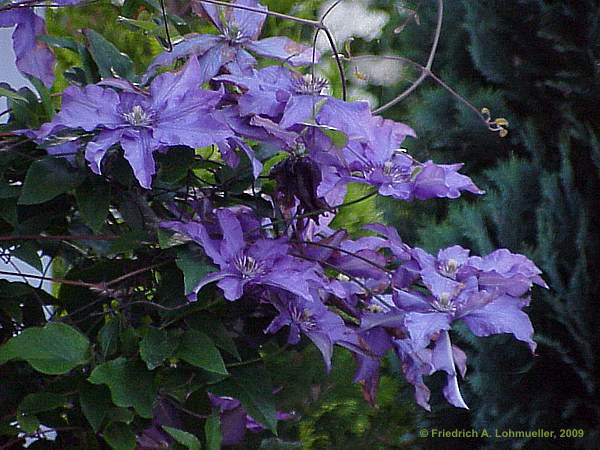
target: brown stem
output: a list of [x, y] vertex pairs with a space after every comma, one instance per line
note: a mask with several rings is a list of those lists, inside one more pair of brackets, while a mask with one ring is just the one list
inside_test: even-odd
[[[443, 88], [477, 115], [485, 125], [489, 127], [489, 119], [484, 116], [477, 108], [442, 80], [429, 69], [412, 60], [411, 59], [399, 56], [375, 55], [359, 55], [348, 59], [353, 60], [363, 60], [384, 59], [404, 62], [415, 66], [423, 72], [422, 76], [426, 78], [430, 77]], [[413, 90], [417, 87], [415, 82], [409, 89]]]
[[308, 241], [302, 240], [296, 241], [289, 241], [293, 242], [326, 248], [343, 253], [358, 259], [379, 269], [389, 274], [394, 273], [385, 267], [378, 264], [372, 261], [353, 252], [334, 246], [317, 242]]
[[409, 95], [426, 79], [428, 75], [431, 75], [431, 68], [434, 60], [438, 45], [441, 32], [443, 17], [443, 0], [438, 0], [437, 23], [432, 46], [425, 66], [420, 66], [422, 72], [418, 79], [414, 81], [410, 87], [396, 97], [380, 107], [373, 110], [373, 114], [377, 114], [381, 113], [395, 105], [401, 101]]
[[4, 236], [0, 236], [0, 241], [10, 241], [29, 240], [52, 241], [82, 241], [86, 240], [91, 241], [107, 241], [118, 240], [119, 236], [97, 235], [6, 235]]

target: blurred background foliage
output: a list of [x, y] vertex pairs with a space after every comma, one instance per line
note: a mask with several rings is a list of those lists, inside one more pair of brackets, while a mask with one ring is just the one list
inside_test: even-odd
[[[510, 123], [510, 133], [505, 139], [489, 131], [480, 119], [440, 86], [429, 80], [407, 99], [386, 112], [386, 116], [410, 124], [420, 137], [406, 145], [420, 160], [433, 159], [439, 162], [465, 161], [465, 171], [487, 191], [485, 197], [401, 205], [381, 198], [346, 209], [337, 222], [355, 231], [379, 217], [396, 226], [406, 241], [432, 251], [455, 242], [469, 247], [478, 255], [502, 247], [528, 255], [543, 269], [551, 290], [534, 292], [531, 313], [539, 344], [538, 356], [532, 359], [523, 346], [500, 337], [475, 341], [459, 329], [456, 334], [470, 358], [464, 390], [470, 412], [455, 410], [434, 397], [432, 414], [415, 408], [411, 390], [401, 382], [400, 367], [386, 366], [375, 409], [362, 398], [360, 386], [349, 383], [355, 364], [346, 352], [337, 353], [333, 371], [328, 377], [313, 347], [272, 356], [269, 362], [280, 385], [294, 401], [280, 407], [297, 412], [295, 420], [282, 424], [281, 439], [262, 441], [262, 448], [340, 449], [451, 448], [448, 440], [421, 440], [413, 434], [419, 427], [534, 430], [539, 429], [582, 428], [586, 438], [558, 443], [541, 440], [454, 440], [455, 448], [542, 448], [596, 448], [600, 438], [600, 312], [596, 287], [600, 265], [600, 7], [594, 0], [497, 0], [489, 3], [475, 0], [446, 0], [443, 30], [432, 71], [478, 108], [489, 107], [493, 117], [506, 117]], [[422, 63], [426, 61], [435, 25], [436, 10], [434, 1], [346, 0], [337, 8], [359, 3], [372, 13], [385, 16], [385, 23], [374, 36], [338, 42], [345, 53], [401, 55]], [[161, 27], [146, 31], [131, 21], [157, 16], [156, 11], [136, 10], [134, 1], [127, 12], [101, 1], [83, 7], [48, 10], [49, 31], [55, 35], [68, 35], [85, 28], [98, 30], [135, 61], [139, 73], [162, 48], [156, 37], [165, 38]], [[377, 68], [346, 64], [352, 98], [382, 104], [406, 88], [419, 73], [404, 65], [394, 65], [382, 82], [369, 72]], [[317, 17], [331, 2], [270, 0], [262, 2], [273, 10], [309, 18]], [[311, 29], [269, 17], [265, 35], [284, 34], [307, 41], [313, 38]], [[366, 17], [337, 17], [331, 13], [333, 32], [345, 36], [341, 29], [374, 19]], [[331, 77], [333, 93], [342, 91], [330, 53], [324, 57], [320, 70]], [[76, 63], [74, 53], [58, 49], [59, 74]], [[170, 14], [186, 14], [187, 2], [167, 2]], [[209, 29], [200, 20], [187, 30], [171, 30], [175, 40], [182, 33]], [[259, 436], [247, 448], [260, 447]], [[55, 88], [62, 91], [64, 79]], [[357, 190], [351, 197], [364, 195]]]

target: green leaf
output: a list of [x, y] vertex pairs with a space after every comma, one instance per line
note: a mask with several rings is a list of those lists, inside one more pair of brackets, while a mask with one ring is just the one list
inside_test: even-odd
[[79, 43], [71, 38], [54, 36], [43, 34], [44, 35], [39, 35], [35, 38], [39, 41], [45, 42], [47, 44], [52, 47], [67, 49], [71, 50], [75, 52], [79, 52]]
[[118, 349], [120, 325], [117, 319], [112, 318], [102, 326], [98, 333], [98, 341], [101, 355], [105, 359], [113, 355]]
[[112, 408], [112, 404], [110, 400], [110, 393], [105, 386], [95, 385], [84, 382], [79, 385], [79, 398], [82, 412], [92, 427], [95, 432], [99, 431], [104, 419]]
[[71, 169], [68, 162], [61, 158], [51, 157], [46, 157], [32, 163], [25, 177], [21, 194], [19, 198], [18, 203], [22, 205], [30, 205], [43, 203], [52, 199], [78, 186], [82, 180], [81, 174]]
[[176, 263], [179, 269], [183, 272], [184, 278], [185, 294], [192, 293], [194, 289], [204, 277], [210, 273], [215, 271], [215, 268], [208, 262], [206, 258], [201, 256], [189, 249], [182, 248], [178, 253]]
[[206, 315], [206, 312], [202, 312], [202, 315], [197, 315], [190, 317], [187, 321], [192, 328], [203, 331], [211, 337], [216, 345], [218, 347], [225, 351], [240, 361], [241, 357], [235, 343], [229, 334], [227, 330], [221, 321], [213, 315]]
[[196, 436], [190, 433], [174, 428], [166, 426], [161, 427], [170, 435], [180, 444], [184, 446], [189, 450], [200, 450], [201, 446], [200, 442]]
[[117, 76], [130, 80], [135, 76], [134, 69], [134, 63], [127, 55], [119, 51], [117, 47], [106, 39], [100, 34], [93, 30], [89, 29], [83, 30], [88, 42], [88, 48], [91, 55], [98, 68], [102, 78], [109, 78]]
[[20, 186], [10, 185], [4, 182], [0, 182], [0, 199], [6, 199], [15, 198], [19, 196], [20, 194], [20, 190], [21, 190]]
[[176, 356], [192, 365], [214, 373], [225, 375], [228, 373], [221, 355], [211, 339], [203, 333], [195, 330], [187, 330], [182, 337], [180, 346], [177, 352]]
[[18, 408], [16, 417], [20, 427], [27, 433], [34, 433], [38, 428], [40, 423], [35, 415], [38, 413], [52, 410], [63, 407], [66, 403], [66, 399], [63, 395], [52, 393], [38, 392], [26, 396], [20, 404]]
[[140, 343], [140, 355], [142, 359], [146, 364], [149, 370], [152, 370], [161, 365], [165, 359], [171, 356], [174, 352], [178, 343], [173, 337], [168, 335], [166, 331], [161, 329], [150, 327], [147, 331]]
[[335, 128], [324, 125], [315, 125], [328, 137], [329, 137], [336, 148], [341, 149], [345, 147], [348, 143], [348, 136], [343, 132]]
[[118, 22], [126, 24], [138, 29], [154, 34], [160, 35], [162, 30], [163, 30], [163, 26], [151, 21], [131, 19], [120, 15], [117, 19]]
[[205, 423], [205, 428], [204, 428], [206, 440], [206, 446], [207, 450], [221, 450], [222, 436], [220, 424], [220, 416], [218, 411], [214, 411], [207, 419]]
[[108, 410], [107, 417], [111, 423], [114, 422], [122, 422], [127, 424], [131, 424], [137, 415], [130, 409], [122, 407], [113, 407]]
[[109, 425], [103, 434], [104, 439], [110, 447], [116, 450], [131, 450], [135, 449], [136, 443], [136, 438], [134, 433], [128, 425], [120, 422], [114, 422]]
[[89, 381], [94, 384], [106, 384], [110, 390], [113, 403], [118, 406], [123, 407], [133, 407], [140, 416], [144, 418], [152, 418], [152, 407], [155, 397], [155, 388], [152, 374], [145, 369], [142, 365], [121, 357], [120, 358], [101, 364], [95, 368], [89, 378]]
[[41, 103], [44, 108], [46, 114], [45, 121], [50, 121], [55, 113], [53, 102], [50, 91], [41, 81], [34, 77], [29, 77], [30, 81], [34, 86], [40, 97]]
[[88, 338], [71, 326], [61, 323], [52, 322], [43, 327], [33, 327], [27, 328], [20, 334], [10, 339], [7, 343], [0, 347], [0, 365], [12, 359], [21, 359], [26, 361], [37, 371], [51, 375], [64, 374], [76, 367], [87, 363], [89, 359], [89, 343]]
[[27, 100], [23, 97], [14, 91], [10, 89], [0, 86], [0, 97], [5, 97], [26, 102]]
[[75, 195], [81, 216], [84, 222], [96, 233], [101, 230], [105, 222], [108, 212], [110, 204], [110, 191], [108, 185], [102, 182], [99, 177], [88, 178], [82, 185], [80, 185], [75, 192]]
[[234, 397], [239, 399], [249, 415], [267, 428], [276, 433], [277, 421], [275, 404], [273, 394], [273, 390], [269, 374], [264, 368], [250, 368], [233, 369], [230, 377], [210, 388], [211, 392], [217, 395]]
[[11, 255], [28, 264], [40, 272], [44, 271], [43, 270], [43, 266], [37, 246], [34, 242], [25, 242], [11, 252]]
[[158, 174], [158, 179], [162, 182], [172, 184], [182, 181], [186, 176], [194, 160], [195, 153], [193, 149], [182, 147], [176, 147], [171, 149], [166, 153], [162, 155], [158, 155], [160, 166]]

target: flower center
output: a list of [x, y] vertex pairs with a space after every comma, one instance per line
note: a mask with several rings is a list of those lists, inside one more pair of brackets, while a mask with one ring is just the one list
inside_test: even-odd
[[311, 75], [306, 75], [301, 78], [296, 79], [293, 84], [293, 87], [296, 93], [306, 95], [322, 95], [328, 86], [328, 82], [326, 79], [318, 77], [313, 78]]
[[451, 301], [451, 294], [445, 292], [440, 295], [438, 299], [437, 299], [432, 302], [432, 306], [437, 310], [441, 312], [448, 312], [452, 313], [456, 311], [456, 307]]
[[445, 261], [441, 261], [438, 266], [438, 270], [444, 275], [453, 279], [459, 267], [459, 262], [452, 258]]
[[228, 40], [230, 44], [234, 45], [235, 44], [239, 44], [243, 42], [244, 38], [243, 32], [234, 26], [225, 26], [223, 30], [223, 36]]
[[364, 168], [363, 173], [364, 178], [376, 183], [384, 184], [385, 183], [393, 184], [398, 183], [405, 183], [410, 181], [412, 175], [410, 167], [396, 164], [392, 160], [388, 160], [383, 163], [375, 163]]
[[255, 258], [245, 255], [241, 255], [235, 258], [234, 265], [238, 271], [239, 271], [243, 278], [249, 278], [263, 273], [264, 271], [262, 266]]
[[290, 315], [292, 319], [301, 329], [305, 331], [309, 331], [316, 328], [317, 324], [315, 320], [311, 311], [307, 309], [300, 309], [295, 306], [290, 306]]
[[123, 112], [122, 116], [127, 122], [134, 126], [147, 126], [151, 125], [154, 115], [152, 112], [146, 111], [139, 105], [134, 105], [130, 112], [124, 113]]

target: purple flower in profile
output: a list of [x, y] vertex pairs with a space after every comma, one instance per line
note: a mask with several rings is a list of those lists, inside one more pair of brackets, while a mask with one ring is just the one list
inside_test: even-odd
[[483, 193], [469, 178], [457, 172], [462, 164], [448, 165], [437, 165], [432, 162], [420, 163], [400, 149], [400, 145], [407, 136], [415, 137], [415, 132], [406, 125], [378, 117], [374, 117], [366, 124], [369, 134], [369, 142], [350, 142], [345, 151], [345, 157], [350, 175], [347, 180], [369, 184], [377, 187], [380, 194], [403, 200], [439, 198], [457, 198], [463, 190], [478, 194]]
[[52, 85], [54, 78], [53, 68], [54, 62], [54, 57], [47, 45], [37, 40], [38, 36], [46, 34], [46, 29], [44, 20], [34, 13], [33, 8], [16, 8], [9, 10], [0, 12], [0, 27], [11, 27], [17, 25], [12, 35], [17, 67], [22, 73], [40, 79], [48, 88]]
[[318, 265], [290, 256], [290, 246], [282, 239], [270, 239], [262, 238], [252, 242], [246, 242], [240, 222], [234, 213], [227, 209], [219, 209], [216, 213], [222, 233], [222, 239], [213, 239], [203, 223], [164, 222], [162, 226], [188, 236], [201, 245], [207, 255], [221, 269], [204, 277], [189, 295], [191, 299], [195, 299], [195, 295], [204, 285], [217, 281], [226, 299], [231, 301], [239, 299], [247, 289], [258, 286], [280, 289], [308, 299], [313, 299], [309, 289], [321, 282]]
[[423, 381], [423, 376], [427, 376], [441, 370], [447, 373], [447, 382], [443, 390], [444, 395], [448, 402], [454, 406], [468, 409], [458, 387], [458, 373], [464, 378], [466, 371], [466, 355], [461, 349], [451, 343], [448, 332], [443, 330], [436, 338], [432, 348], [423, 348], [410, 339], [394, 339], [393, 341], [396, 352], [402, 363], [402, 369], [408, 382], [414, 386], [416, 402], [427, 411], [431, 410], [429, 403], [430, 391]]
[[459, 246], [453, 246], [439, 251], [436, 258], [418, 247], [411, 251], [414, 260], [413, 264], [406, 265], [402, 270], [413, 272], [413, 278], [417, 277], [419, 272], [429, 270], [437, 271], [442, 276], [462, 282], [472, 276], [476, 276], [481, 289], [498, 292], [516, 297], [522, 296], [535, 284], [545, 288], [549, 287], [541, 277], [541, 271], [533, 262], [523, 255], [511, 253], [508, 249], [499, 249], [483, 257], [477, 256], [469, 257], [469, 251]]
[[[47, 45], [37, 38], [46, 34], [46, 28], [44, 20], [39, 16], [35, 14], [33, 7], [27, 7], [27, 2], [12, 1], [2, 5], [3, 11], [0, 11], [0, 27], [11, 27], [16, 26], [12, 36], [17, 68], [23, 73], [41, 80], [46, 87], [50, 87], [54, 80], [54, 55]], [[82, 0], [53, 0], [51, 5], [73, 5], [78, 3]]]
[[99, 130], [99, 134], [87, 145], [85, 155], [93, 172], [101, 174], [101, 162], [110, 147], [119, 143], [141, 186], [150, 189], [152, 177], [156, 171], [153, 153], [171, 146], [182, 145], [196, 148], [222, 141], [233, 135], [232, 131], [218, 116], [215, 107], [222, 97], [222, 92], [208, 91], [200, 88], [199, 69], [198, 61], [193, 57], [183, 70], [177, 73], [163, 73], [153, 81], [148, 94], [131, 87], [119, 93], [112, 89], [97, 85], [89, 85], [83, 88], [69, 87], [64, 91], [62, 109], [50, 123], [44, 124], [37, 135], [40, 140], [66, 129], [80, 128], [88, 132]]
[[[284, 61], [294, 66], [312, 64], [312, 49], [296, 42], [286, 37], [272, 37], [259, 40], [260, 33], [266, 18], [266, 14], [251, 10], [229, 7], [224, 8], [198, 0], [194, 0], [193, 7], [196, 12], [208, 18], [221, 34], [216, 35], [210, 34], [192, 34], [174, 47], [172, 52], [164, 52], [153, 61], [147, 70], [146, 79], [152, 76], [156, 71], [158, 67], [171, 65], [178, 59], [196, 55], [200, 57], [201, 75], [202, 82], [206, 82], [216, 75], [224, 65], [230, 73], [250, 73], [256, 61], [249, 51], [261, 56]], [[231, 4], [249, 7], [263, 11], [267, 11], [266, 7], [262, 5], [256, 0], [237, 0]]]
[[279, 295], [272, 303], [279, 313], [267, 328], [265, 332], [275, 333], [285, 326], [289, 327], [288, 343], [294, 345], [300, 342], [301, 335], [306, 335], [319, 349], [323, 356], [327, 371], [330, 371], [334, 344], [342, 345], [353, 349], [357, 348], [358, 344], [356, 333], [346, 325], [340, 316], [331, 311], [317, 298], [308, 299], [289, 294], [287, 295]]
[[361, 383], [364, 397], [370, 404], [375, 405], [377, 392], [379, 384], [379, 374], [381, 363], [381, 359], [392, 347], [393, 340], [381, 326], [359, 333], [359, 341], [362, 347], [366, 348], [365, 354], [355, 353], [354, 355], [357, 362], [357, 370], [354, 377], [354, 382]]
[[[231, 397], [215, 395], [209, 392], [208, 395], [212, 407], [219, 410], [222, 439], [221, 445], [226, 446], [233, 446], [242, 443], [247, 430], [253, 433], [258, 433], [264, 431], [265, 427], [260, 424], [251, 416], [246, 411], [238, 399]], [[288, 413], [277, 411], [276, 416], [277, 420], [290, 420], [294, 417], [293, 413]]]
[[136, 450], [157, 450], [167, 448], [172, 445], [173, 441], [172, 437], [161, 428], [165, 426], [177, 428], [182, 428], [183, 424], [174, 406], [165, 400], [159, 400], [153, 407], [153, 414], [151, 426], [143, 430], [136, 438]]
[[545, 288], [549, 287], [541, 277], [541, 271], [533, 262], [523, 255], [511, 253], [508, 249], [499, 249], [483, 257], [474, 256], [469, 258], [464, 269], [464, 273], [477, 273], [480, 286], [486, 289], [494, 289], [499, 290], [513, 296], [520, 296], [524, 294], [535, 284]]

